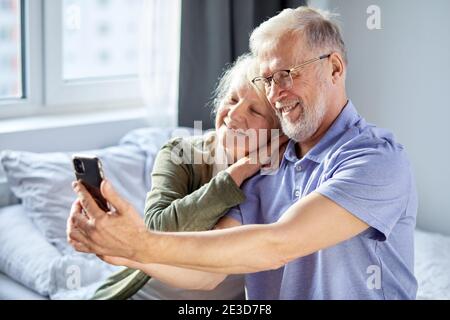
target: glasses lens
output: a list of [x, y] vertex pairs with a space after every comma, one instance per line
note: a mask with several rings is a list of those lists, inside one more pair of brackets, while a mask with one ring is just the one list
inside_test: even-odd
[[259, 89], [265, 91], [267, 95], [270, 91], [272, 87], [272, 82], [275, 82], [279, 87], [283, 89], [287, 89], [291, 87], [292, 85], [292, 78], [289, 71], [281, 70], [273, 74], [273, 76], [268, 79], [262, 77], [254, 79], [253, 82], [257, 87]]
[[264, 78], [255, 78], [253, 81], [254, 85], [260, 90], [265, 91], [267, 86], [268, 80]]
[[290, 72], [282, 70], [277, 72], [273, 75], [274, 82], [281, 88], [284, 89], [290, 88], [292, 84], [292, 79], [290, 73]]

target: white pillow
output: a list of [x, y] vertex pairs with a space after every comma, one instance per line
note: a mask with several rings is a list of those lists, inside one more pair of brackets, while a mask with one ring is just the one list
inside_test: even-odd
[[[75, 179], [71, 163], [71, 153], [36, 153], [13, 151], [3, 151], [0, 157], [10, 188], [16, 197], [20, 199], [28, 215], [47, 240], [52, 244], [62, 253], [73, 253], [66, 240], [65, 228], [71, 205], [76, 197], [71, 187], [71, 182]], [[118, 192], [135, 206], [137, 210], [143, 213], [145, 198], [146, 194], [150, 188], [150, 176], [155, 156], [163, 144], [170, 139], [173, 129], [147, 128], [133, 131], [124, 137], [117, 146], [96, 150], [81, 152], [97, 155], [102, 161], [106, 177], [112, 182]]]
[[50, 268], [49, 293], [50, 299], [55, 300], [69, 299], [74, 300], [83, 300], [90, 299], [98, 288], [102, 285], [107, 278], [124, 267], [119, 267], [108, 264], [99, 259], [94, 255], [75, 252], [74, 253], [62, 256], [54, 261]]
[[50, 244], [36, 228], [28, 217], [22, 205], [16, 205], [0, 209], [0, 271], [30, 289], [47, 298], [54, 299], [89, 299], [107, 277], [121, 268], [106, 264], [94, 255], [73, 252], [62, 256], [55, 247]]
[[51, 246], [42, 235], [35, 227], [25, 213], [21, 204], [0, 209], [0, 270], [8, 276], [45, 297], [50, 295], [50, 283], [51, 267], [54, 262], [58, 260], [61, 256], [55, 247]]

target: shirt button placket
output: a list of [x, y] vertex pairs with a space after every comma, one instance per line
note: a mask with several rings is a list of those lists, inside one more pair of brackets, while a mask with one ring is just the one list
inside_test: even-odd
[[[295, 198], [299, 198], [301, 195], [300, 186], [297, 186], [297, 187], [294, 192], [294, 194]], [[295, 165], [295, 169], [298, 175], [303, 169], [302, 166], [299, 163]], [[301, 180], [300, 176], [297, 176], [297, 181], [301, 181]]]

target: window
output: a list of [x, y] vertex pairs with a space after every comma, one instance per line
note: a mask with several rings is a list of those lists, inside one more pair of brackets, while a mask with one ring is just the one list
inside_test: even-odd
[[63, 5], [64, 26], [63, 41], [63, 77], [65, 81], [97, 78], [120, 77], [134, 77], [138, 76], [139, 52], [139, 18], [142, 14], [143, 0], [64, 0]]
[[19, 0], [0, 0], [0, 86], [0, 99], [17, 99], [23, 97], [22, 74], [22, 66], [21, 15], [21, 4]]
[[164, 107], [158, 109], [159, 114], [176, 114], [178, 74], [181, 0], [0, 0], [0, 117], [14, 117], [43, 114], [79, 112], [116, 108], [145, 107], [147, 98], [151, 97], [152, 102], [164, 103]]
[[[94, 103], [97, 108], [104, 108], [128, 106], [143, 104], [136, 64], [139, 59], [138, 55], [130, 64], [131, 57], [124, 56], [123, 52], [139, 52], [139, 30], [127, 32], [128, 25], [123, 30], [123, 24], [132, 21], [138, 26], [142, 21], [142, 13], [143, 3], [149, 0], [78, 0], [74, 1], [44, 0], [45, 26], [45, 67], [46, 87], [45, 94], [46, 104], [53, 107], [74, 108], [78, 109], [84, 106], [91, 108]], [[129, 34], [133, 33], [130, 39]]]

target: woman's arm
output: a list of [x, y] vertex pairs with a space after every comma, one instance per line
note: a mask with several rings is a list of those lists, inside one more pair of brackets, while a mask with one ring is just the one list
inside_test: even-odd
[[[190, 162], [178, 164], [173, 161], [173, 157], [181, 150], [186, 151], [179, 147], [183, 145], [190, 147], [195, 142], [190, 142], [180, 139], [174, 139], [162, 148], [156, 160], [152, 175], [153, 188], [148, 194], [146, 199], [145, 220], [146, 225], [149, 229], [161, 231], [197, 231], [210, 230], [227, 210], [241, 203], [245, 200], [244, 194], [240, 189], [241, 184], [260, 170], [262, 164], [259, 152], [254, 153], [239, 160], [225, 170], [218, 173], [215, 177], [211, 178], [212, 165], [203, 164], [190, 164]], [[285, 135], [275, 142], [274, 149], [271, 143], [266, 147], [270, 160], [276, 153], [280, 157], [284, 152], [288, 139]], [[202, 151], [198, 152], [200, 146], [196, 145], [196, 152], [203, 157]], [[191, 156], [191, 150], [187, 150]], [[195, 155], [190, 159], [196, 159]]]
[[[224, 281], [227, 275], [218, 273], [213, 273], [166, 265], [156, 264], [144, 264], [118, 257], [100, 257], [106, 262], [113, 265], [126, 266], [133, 269], [138, 269], [144, 272], [150, 276], [168, 285], [189, 290], [214, 290], [220, 283]], [[214, 229], [222, 229], [235, 227], [241, 224], [237, 221], [228, 217], [222, 217]]]
[[218, 173], [214, 178], [210, 179], [211, 173], [211, 167], [206, 164], [188, 164], [184, 163], [178, 164], [172, 161], [174, 149], [181, 143], [181, 139], [176, 139], [164, 146], [157, 156], [152, 174], [152, 189], [147, 195], [145, 213], [145, 223], [148, 229], [163, 231], [196, 231], [212, 229], [227, 210], [243, 202], [246, 198], [234, 179], [242, 179], [241, 173], [223, 171]]
[[189, 290], [204, 290], [206, 291], [215, 289], [227, 276], [223, 274], [206, 272], [160, 264], [143, 264], [120, 257], [111, 257], [107, 256], [105, 257], [99, 257], [104, 261], [110, 264], [120, 266], [125, 266], [132, 269], [140, 270], [153, 278], [173, 287]]

